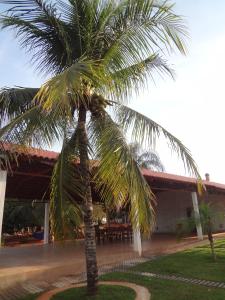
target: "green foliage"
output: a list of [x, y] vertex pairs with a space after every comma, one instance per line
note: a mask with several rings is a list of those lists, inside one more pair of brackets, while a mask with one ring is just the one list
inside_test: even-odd
[[214, 203], [207, 203], [202, 201], [199, 206], [199, 211], [200, 219], [199, 219], [194, 215], [189, 218], [179, 220], [177, 230], [177, 235], [178, 239], [179, 239], [186, 234], [189, 234], [195, 230], [196, 226], [196, 224], [200, 223], [202, 227], [203, 233], [208, 235], [207, 236], [211, 247], [212, 255], [213, 259], [216, 260], [216, 256], [214, 248], [213, 230], [214, 224], [213, 225], [213, 220], [218, 219], [224, 220], [224, 215], [218, 208]]
[[135, 271], [146, 272], [175, 275], [191, 278], [201, 279], [214, 281], [225, 282], [224, 276], [225, 268], [225, 239], [219, 239], [215, 241], [215, 250], [217, 254], [217, 260], [218, 261], [214, 262], [211, 257], [211, 250], [210, 245], [206, 245], [192, 248], [187, 250], [164, 256], [158, 258], [158, 259], [147, 262], [136, 266], [131, 269]]
[[14, 119], [17, 116], [25, 112], [30, 108], [33, 106], [32, 101], [37, 93], [39, 89], [37, 88], [27, 88], [17, 87], [15, 88], [5, 88], [1, 89], [0, 98], [0, 125], [2, 126], [5, 121]]
[[[182, 18], [173, 12], [173, 5], [166, 1], [138, 0], [107, 1], [97, 0], [70, 0], [66, 1], [24, 0], [5, 0], [1, 2], [9, 5], [9, 10], [2, 14], [0, 18], [1, 29], [13, 29], [22, 48], [26, 50], [38, 70], [43, 74], [48, 74], [50, 79], [38, 89], [20, 88], [13, 89], [3, 88], [0, 92], [0, 113], [5, 125], [0, 131], [0, 139], [4, 142], [20, 144], [25, 146], [36, 145], [40, 147], [52, 146], [55, 142], [63, 144], [62, 150], [54, 169], [51, 187], [52, 228], [56, 235], [61, 235], [73, 217], [79, 220], [82, 206], [76, 205], [78, 196], [84, 204], [84, 185], [82, 175], [73, 165], [74, 158], [80, 155], [76, 137], [78, 113], [81, 108], [88, 112], [89, 155], [97, 152], [97, 157], [101, 158], [97, 171], [92, 180], [103, 198], [109, 205], [130, 202], [130, 217], [135, 227], [140, 225], [144, 232], [150, 230], [154, 225], [154, 214], [152, 206], [153, 195], [130, 151], [123, 134], [132, 129], [133, 142], [148, 143], [149, 148], [153, 147], [154, 142], [160, 135], [164, 136], [173, 149], [183, 161], [188, 171], [199, 177], [196, 165], [187, 148], [176, 138], [157, 123], [121, 104], [129, 102], [129, 96], [139, 92], [140, 88], [146, 87], [150, 76], [152, 80], [156, 72], [165, 75], [173, 76], [173, 72], [168, 65], [166, 58], [168, 53], [177, 50], [182, 53], [186, 52], [185, 39], [187, 32]], [[109, 106], [113, 106], [114, 112], [112, 120], [106, 112]], [[71, 205], [75, 205], [71, 211]]]
[[98, 204], [94, 204], [96, 205], [93, 205], [93, 218], [95, 222], [99, 222], [100, 221], [104, 218], [106, 218], [106, 212], [104, 210], [103, 205]]
[[175, 137], [163, 127], [144, 115], [124, 105], [118, 105], [115, 109], [118, 122], [126, 134], [130, 129], [131, 133], [131, 138], [133, 142], [137, 142], [141, 144], [144, 144], [148, 147], [155, 147], [156, 138], [157, 140], [161, 135], [167, 141], [169, 146], [173, 152], [175, 152], [178, 156], [183, 162], [185, 167], [191, 174], [200, 178], [197, 168], [196, 164], [193, 159], [189, 150], [182, 143], [179, 139]]
[[[130, 149], [118, 125], [113, 122], [110, 116], [105, 114], [103, 117], [93, 117], [91, 121], [92, 128], [91, 126], [92, 135], [91, 139], [95, 144], [95, 149], [100, 161], [96, 172], [94, 176], [94, 180], [97, 188], [108, 207], [120, 207], [125, 206], [129, 201], [130, 205], [130, 218], [134, 226], [140, 226], [143, 231], [151, 229], [154, 224], [154, 214], [150, 200], [154, 200], [154, 197], [137, 164], [131, 153]], [[112, 174], [117, 174], [117, 176], [112, 176]]]
[[179, 220], [178, 221], [178, 225], [180, 225], [180, 231], [181, 237], [186, 234], [190, 234], [194, 230], [196, 229], [196, 222], [202, 223], [201, 224], [203, 231], [204, 235], [205, 233], [206, 235], [209, 228], [209, 221], [212, 221], [211, 225], [211, 229], [213, 232], [214, 223], [213, 225], [213, 220], [218, 219], [216, 220], [221, 219], [222, 221], [224, 217], [221, 213], [219, 207], [215, 204], [210, 202], [208, 203], [201, 201], [199, 207], [199, 211], [200, 219], [198, 220], [197, 221], [193, 211], [192, 214], [189, 218], [183, 218]]
[[26, 227], [41, 226], [43, 226], [44, 222], [44, 204], [38, 203], [32, 203], [34, 204], [19, 202], [21, 203], [15, 202], [10, 202], [6, 201], [4, 209], [3, 230], [4, 233], [13, 233], [15, 228], [19, 230]]
[[132, 289], [124, 287], [116, 286], [114, 286], [100, 285], [98, 289], [98, 294], [95, 296], [88, 296], [85, 288], [73, 288], [57, 294], [52, 297], [53, 300], [62, 300], [60, 299], [67, 300], [73, 299], [92, 300], [115, 300], [113, 299], [122, 300], [126, 299], [129, 300], [134, 300], [136, 295], [134, 291]]
[[72, 232], [80, 225], [82, 221], [82, 217], [81, 202], [79, 205], [79, 201], [83, 200], [83, 197], [81, 183], [81, 175], [78, 168], [75, 164], [77, 159], [78, 151], [77, 149], [78, 137], [77, 131], [75, 131], [70, 138], [65, 137], [63, 147], [57, 162], [55, 165], [51, 181], [51, 200], [50, 204], [51, 224], [51, 229], [55, 239], [65, 238], [71, 230]]
[[221, 209], [219, 206], [212, 202], [207, 203], [203, 202], [201, 202], [199, 206], [200, 218], [201, 223], [203, 228], [204, 233], [206, 233], [210, 230], [209, 229], [213, 231], [214, 223], [213, 225], [213, 220], [215, 220], [215, 219], [223, 221], [224, 217], [224, 215], [221, 211]]
[[125, 281], [132, 282], [144, 286], [149, 289], [149, 291], [151, 294], [151, 300], [172, 300], [176, 299], [183, 300], [197, 300], [201, 299], [208, 300], [223, 300], [225, 296], [225, 291], [221, 288], [210, 288], [198, 285], [183, 283], [175, 281], [156, 279], [158, 278], [151, 278], [143, 276], [127, 273], [122, 273], [116, 272], [101, 276], [101, 280], [108, 280]]
[[213, 217], [215, 217], [215, 214], [212, 203], [203, 203], [205, 202], [201, 203], [199, 210], [200, 210], [200, 222], [201, 222], [203, 226], [203, 230], [207, 233], [207, 235], [210, 245], [213, 259], [216, 261], [216, 256], [214, 244], [213, 231]]

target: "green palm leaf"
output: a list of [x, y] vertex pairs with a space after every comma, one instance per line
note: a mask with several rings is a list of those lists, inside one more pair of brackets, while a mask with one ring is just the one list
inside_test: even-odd
[[162, 136], [168, 141], [169, 146], [178, 156], [183, 161], [185, 169], [193, 175], [200, 179], [200, 177], [195, 161], [194, 161], [188, 148], [186, 148], [180, 140], [174, 136], [163, 127], [147, 117], [136, 111], [126, 106], [119, 105], [115, 107], [116, 113], [116, 117], [118, 121], [121, 125], [125, 132], [131, 131], [131, 136], [133, 141], [141, 144], [146, 143], [150, 147], [154, 148], [156, 139]]
[[154, 197], [136, 162], [131, 153], [120, 128], [113, 122], [109, 115], [105, 114], [104, 116], [93, 117], [91, 121], [92, 140], [95, 144], [96, 153], [100, 159], [98, 168], [94, 176], [94, 182], [102, 197], [109, 206], [123, 206], [130, 202], [130, 218], [134, 227], [140, 226], [143, 231], [151, 230], [154, 225], [154, 214], [151, 201], [153, 201]]
[[116, 14], [109, 21], [110, 25], [109, 26], [110, 30], [105, 31], [105, 39], [108, 39], [109, 46], [103, 59], [110, 60], [111, 66], [118, 70], [124, 68], [124, 62], [126, 61], [127, 65], [135, 64], [140, 62], [147, 57], [162, 51], [165, 48], [172, 47], [173, 44], [180, 52], [185, 53], [185, 46], [184, 39], [187, 32], [182, 19], [173, 12], [173, 6], [167, 1], [137, 0], [125, 0], [118, 3]]
[[35, 106], [33, 107], [17, 117], [4, 127], [0, 129], [0, 140], [7, 143], [16, 144], [27, 146], [37, 146], [42, 148], [47, 145], [51, 145], [55, 142], [60, 142], [64, 134], [64, 129], [66, 125], [66, 120], [59, 118], [57, 114], [53, 111], [49, 112], [44, 111], [40, 106]]
[[[91, 115], [90, 125], [91, 137], [97, 157], [101, 159], [93, 180], [103, 199], [110, 204], [114, 202], [123, 205], [130, 203], [130, 217], [135, 227], [141, 226], [144, 231], [150, 230], [154, 224], [154, 214], [151, 202], [154, 198], [133, 157], [121, 130], [132, 131], [134, 140], [141, 142], [145, 139], [151, 146], [158, 135], [163, 135], [185, 163], [188, 170], [199, 176], [196, 166], [187, 148], [177, 139], [157, 123], [130, 109], [119, 105], [115, 113], [120, 125], [118, 127], [105, 112], [106, 107], [115, 103], [105, 100], [109, 98], [118, 103], [125, 103], [129, 95], [146, 86], [149, 76], [152, 80], [155, 69], [161, 74], [173, 74], [166, 61], [166, 53], [174, 49], [184, 54], [186, 50], [185, 44], [186, 28], [181, 18], [173, 12], [173, 6], [166, 1], [146, 0], [124, 0], [118, 1], [104, 0], [70, 0], [66, 1], [28, 0], [3, 0], [2, 3], [9, 4], [10, 8], [0, 18], [0, 28], [13, 29], [21, 46], [30, 54], [31, 60], [44, 75], [50, 74], [51, 78], [35, 93], [34, 101], [30, 102], [31, 96], [24, 90], [16, 91], [18, 97], [16, 101], [10, 101], [15, 97], [11, 94], [7, 101], [8, 90], [0, 92], [0, 115], [5, 117], [6, 125], [0, 131], [0, 140], [28, 145], [50, 146], [56, 141], [64, 141], [63, 149], [54, 170], [52, 182], [52, 216], [54, 220], [52, 226], [56, 236], [63, 236], [67, 226], [71, 223], [71, 215], [75, 220], [79, 213], [77, 206], [71, 211], [72, 198], [82, 190], [81, 196], [85, 217], [87, 275], [88, 289], [90, 293], [96, 292], [97, 272], [96, 254], [92, 216], [92, 204], [89, 168], [88, 145], [86, 130], [86, 123]], [[80, 168], [83, 172], [83, 177], [79, 178], [80, 173], [74, 168], [73, 159], [77, 152], [75, 123], [80, 128], [79, 147]], [[75, 133], [67, 137], [68, 130]], [[22, 105], [20, 109], [20, 98]]]
[[[32, 62], [36, 65], [39, 71], [45, 74], [55, 74], [60, 72], [72, 63], [71, 52], [69, 45], [70, 36], [65, 27], [64, 21], [60, 19], [60, 6], [50, 2], [39, 0], [26, 0], [28, 1], [20, 0], [15, 1], [7, 0], [2, 0], [6, 4], [13, 5], [0, 19], [0, 23], [2, 28], [14, 29], [16, 31], [16, 35], [20, 42], [22, 48], [26, 49], [32, 58]], [[75, 41], [80, 42], [77, 38]]]
[[16, 88], [4, 88], [0, 90], [0, 126], [9, 121], [20, 115], [29, 109], [34, 105], [34, 101], [33, 100], [38, 91], [38, 88], [14, 87]]
[[106, 83], [108, 84], [111, 83], [110, 87], [107, 87], [109, 96], [115, 101], [120, 102], [126, 101], [134, 93], [137, 97], [140, 91], [147, 87], [149, 83], [149, 76], [154, 82], [154, 74], [157, 73], [160, 75], [168, 75], [174, 78], [174, 72], [160, 56], [156, 54], [152, 54], [152, 55], [145, 59], [140, 62], [131, 65], [113, 73], [107, 75], [108, 78], [112, 79]]
[[61, 115], [65, 115], [73, 119], [73, 114], [76, 109], [83, 105], [87, 107], [91, 99], [93, 87], [99, 87], [108, 81], [108, 79], [105, 74], [103, 66], [98, 62], [93, 61], [89, 60], [82, 59], [76, 62], [65, 70], [61, 74], [57, 75], [50, 79], [41, 87], [36, 96], [36, 100], [41, 104], [44, 109], [49, 110], [58, 109], [56, 110], [61, 111]]
[[77, 151], [78, 134], [76, 130], [71, 137], [64, 140], [64, 144], [54, 169], [51, 181], [51, 195], [50, 199], [51, 225], [51, 229], [55, 239], [65, 238], [68, 230], [73, 231], [76, 226], [80, 225], [82, 219], [82, 215], [81, 204], [83, 199], [81, 175], [78, 168], [76, 164], [77, 160], [78, 150]]

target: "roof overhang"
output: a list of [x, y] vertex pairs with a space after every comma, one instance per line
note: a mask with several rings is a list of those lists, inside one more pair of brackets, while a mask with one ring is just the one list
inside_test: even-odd
[[[25, 148], [20, 146], [8, 144], [4, 144], [4, 152], [10, 154], [13, 158], [11, 164], [11, 171], [8, 172], [6, 194], [6, 198], [17, 199], [32, 199], [47, 201], [50, 196], [50, 186], [53, 167], [57, 160], [59, 153], [51, 151], [42, 150], [34, 148]], [[151, 171], [152, 170], [142, 169], [142, 174], [146, 179], [153, 191], [175, 190], [190, 191], [197, 191], [197, 179], [189, 177], [175, 175], [167, 173]], [[207, 181], [202, 181], [203, 185], [208, 193], [215, 194], [221, 194], [225, 195], [225, 185]]]

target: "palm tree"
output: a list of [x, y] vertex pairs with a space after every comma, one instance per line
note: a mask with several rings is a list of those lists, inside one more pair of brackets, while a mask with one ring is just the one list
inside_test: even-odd
[[181, 226], [178, 233], [178, 238], [182, 238], [185, 234], [189, 234], [193, 232], [196, 228], [196, 222], [200, 224], [201, 224], [203, 231], [207, 236], [208, 239], [212, 257], [213, 260], [216, 261], [216, 255], [214, 242], [213, 233], [213, 226], [214, 228], [213, 220], [218, 219], [224, 220], [224, 216], [221, 208], [216, 206], [215, 203], [202, 201], [199, 206], [199, 212], [200, 218], [196, 220], [196, 216], [192, 215], [187, 219], [180, 220], [179, 223]]
[[213, 220], [216, 216], [217, 219], [219, 216], [219, 215], [214, 208], [212, 203], [208, 203], [202, 202], [199, 207], [200, 216], [200, 220], [201, 224], [203, 227], [204, 232], [206, 232], [207, 236], [210, 246], [212, 257], [215, 262], [216, 260], [216, 255], [214, 242], [213, 233]]
[[[139, 226], [143, 231], [150, 232], [154, 222], [154, 214], [151, 202], [153, 195], [138, 166], [134, 159], [124, 136], [128, 131], [132, 133], [134, 141], [142, 143], [143, 139], [150, 146], [159, 135], [163, 135], [168, 141], [190, 172], [198, 176], [198, 171], [189, 151], [181, 142], [161, 126], [150, 119], [126, 106], [131, 96], [145, 86], [155, 71], [173, 76], [173, 73], [162, 56], [174, 48], [185, 54], [184, 40], [186, 32], [182, 19], [173, 12], [173, 6], [164, 1], [140, 0], [81, 0], [54, 1], [36, 0], [3, 0], [2, 3], [11, 5], [9, 10], [2, 14], [0, 21], [2, 29], [13, 29], [22, 48], [27, 51], [39, 72], [50, 77], [40, 88], [17, 87], [13, 88], [2, 88], [0, 96], [0, 110], [2, 127], [0, 134], [1, 141], [30, 146], [52, 146], [54, 142], [62, 142], [62, 149], [52, 175], [51, 194], [51, 227], [56, 238], [64, 236], [65, 217], [68, 205], [72, 203], [79, 216], [82, 212], [85, 225], [85, 246], [88, 292], [93, 295], [97, 289], [98, 273], [96, 255], [96, 247], [92, 213], [93, 207], [90, 180], [107, 206], [130, 202], [130, 217], [134, 227]], [[94, 153], [100, 159], [93, 175], [91, 168], [90, 159]], [[76, 200], [77, 195], [82, 201], [80, 206]], [[73, 163], [78, 156], [77, 166]], [[108, 111], [113, 112], [111, 117]]]
[[43, 224], [43, 220], [44, 206], [40, 204], [32, 203], [32, 204], [20, 201], [19, 203], [9, 202], [5, 202], [4, 215], [3, 228], [3, 232], [10, 233], [8, 232], [12, 233], [14, 228], [21, 229], [26, 227], [35, 226], [42, 226]]
[[130, 145], [129, 143], [130, 150], [132, 155], [136, 161], [140, 168], [144, 168], [162, 172], [165, 170], [163, 165], [157, 153], [153, 152], [152, 150], [143, 152], [139, 144], [137, 143], [131, 143]]

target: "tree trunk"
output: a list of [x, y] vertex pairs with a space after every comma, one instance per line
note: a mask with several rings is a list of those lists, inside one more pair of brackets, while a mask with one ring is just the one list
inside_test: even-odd
[[96, 249], [95, 230], [93, 222], [93, 208], [91, 191], [90, 180], [89, 160], [88, 155], [88, 139], [86, 129], [86, 108], [80, 108], [79, 111], [78, 125], [79, 133], [79, 144], [80, 164], [81, 172], [83, 180], [84, 196], [85, 195], [83, 204], [84, 212], [85, 237], [85, 248], [86, 262], [87, 280], [87, 284], [88, 294], [94, 295], [97, 291], [98, 273], [96, 253]]
[[212, 233], [212, 226], [211, 219], [208, 223], [208, 229], [207, 233], [209, 242], [210, 242], [210, 246], [212, 255], [214, 261], [216, 261], [216, 255], [214, 245], [214, 241]]

